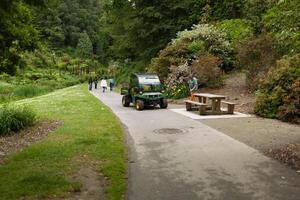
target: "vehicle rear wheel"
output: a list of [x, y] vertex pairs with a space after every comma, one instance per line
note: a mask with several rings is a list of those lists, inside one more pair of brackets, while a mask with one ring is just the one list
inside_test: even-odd
[[161, 99], [160, 104], [160, 108], [162, 109], [166, 109], [168, 107], [168, 103], [166, 99]]
[[129, 96], [123, 96], [122, 99], [122, 105], [125, 107], [129, 107], [130, 103], [130, 101], [128, 97]]
[[137, 100], [135, 106], [137, 111], [138, 110], [140, 111], [143, 110], [145, 106], [144, 101], [140, 100]]

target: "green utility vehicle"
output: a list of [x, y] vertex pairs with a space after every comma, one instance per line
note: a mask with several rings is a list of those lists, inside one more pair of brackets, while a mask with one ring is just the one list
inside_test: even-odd
[[168, 104], [166, 97], [162, 92], [162, 86], [158, 76], [154, 74], [140, 74], [134, 73], [136, 74], [132, 74], [130, 78], [130, 82], [128, 87], [122, 87], [121, 90], [121, 95], [123, 95], [122, 102], [123, 106], [126, 107], [130, 106], [130, 102], [134, 104], [136, 109], [138, 110], [142, 110], [147, 106], [156, 106], [158, 105], [163, 109], [167, 108]]

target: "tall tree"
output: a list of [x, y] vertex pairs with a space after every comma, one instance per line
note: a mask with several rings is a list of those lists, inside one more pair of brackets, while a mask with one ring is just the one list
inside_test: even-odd
[[[111, 4], [107, 9], [107, 15], [109, 31], [114, 40], [112, 47], [113, 51], [118, 58], [130, 58], [133, 60], [141, 60], [147, 63], [154, 56], [169, 43], [171, 39], [175, 37], [177, 32], [189, 28], [194, 24], [196, 24], [202, 21], [208, 22], [207, 20], [203, 20], [203, 18], [214, 20], [236, 18], [241, 16], [243, 5], [246, 0], [176, 0], [130, 0], [113, 0]], [[204, 16], [209, 10], [209, 16]]]
[[77, 55], [80, 57], [85, 58], [87, 59], [92, 57], [93, 52], [93, 48], [92, 43], [86, 31], [84, 31], [84, 32], [80, 34], [80, 38], [79, 38], [76, 50]]

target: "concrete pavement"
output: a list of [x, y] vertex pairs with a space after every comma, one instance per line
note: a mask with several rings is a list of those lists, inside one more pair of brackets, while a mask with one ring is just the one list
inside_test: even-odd
[[105, 104], [110, 107], [115, 114], [127, 128], [130, 151], [129, 176], [127, 199], [132, 200], [191, 200], [195, 199], [206, 200], [246, 200], [250, 199], [277, 200], [300, 200], [300, 175], [283, 165], [263, 155], [256, 150], [230, 137], [199, 122], [168, 110], [153, 109], [139, 112], [132, 107], [124, 108], [121, 104], [121, 95], [114, 93], [102, 93], [98, 90], [91, 92]]

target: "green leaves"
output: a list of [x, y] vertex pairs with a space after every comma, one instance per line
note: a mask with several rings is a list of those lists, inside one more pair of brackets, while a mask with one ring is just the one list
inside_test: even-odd
[[10, 74], [15, 74], [16, 70], [21, 63], [21, 53], [26, 50], [33, 50], [37, 46], [38, 40], [38, 34], [36, 30], [32, 24], [32, 18], [30, 10], [21, 2], [17, 0], [13, 0], [8, 2], [8, 1], [1, 2], [0, 7], [0, 16], [1, 14], [0, 23], [1, 28], [0, 33], [0, 72], [6, 72]]
[[80, 36], [76, 50], [76, 52], [79, 57], [86, 58], [91, 58], [93, 53], [93, 49], [92, 43], [86, 31], [84, 31]]

